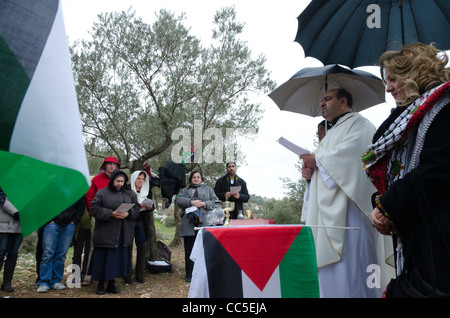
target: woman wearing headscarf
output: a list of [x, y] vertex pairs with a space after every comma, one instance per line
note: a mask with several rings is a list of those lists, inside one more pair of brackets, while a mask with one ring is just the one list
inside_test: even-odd
[[197, 232], [195, 229], [196, 226], [201, 226], [202, 220], [206, 217], [207, 213], [213, 209], [216, 200], [218, 199], [213, 189], [204, 183], [203, 176], [200, 171], [194, 171], [190, 174], [189, 181], [189, 186], [182, 189], [178, 195], [175, 202], [182, 209], [179, 235], [184, 238], [185, 259], [186, 273], [186, 281], [190, 283], [192, 276], [193, 262], [190, 257]]
[[[98, 281], [97, 294], [105, 294], [104, 283], [108, 282], [106, 292], [115, 293], [120, 292], [115, 283], [115, 278], [122, 277], [126, 277], [131, 270], [132, 250], [133, 239], [135, 235], [136, 219], [139, 214], [140, 207], [137, 200], [136, 194], [131, 190], [127, 184], [128, 178], [125, 172], [121, 171], [114, 171], [111, 175], [110, 180], [107, 187], [102, 189], [97, 192], [91, 204], [91, 212], [95, 220], [95, 225], [93, 237], [93, 242], [94, 248], [90, 265], [89, 273], [92, 281]], [[123, 203], [135, 204], [128, 211], [124, 212], [118, 211], [119, 206]]]
[[375, 208], [371, 215], [371, 220], [378, 231], [386, 235], [392, 235], [395, 244], [397, 277], [390, 282], [386, 291], [386, 297], [450, 297], [450, 201], [449, 190], [450, 166], [447, 161], [450, 156], [450, 92], [449, 87], [450, 69], [446, 68], [448, 57], [444, 54], [440, 54], [433, 46], [417, 43], [405, 46], [399, 51], [390, 51], [383, 54], [380, 59], [381, 73], [387, 92], [391, 93], [397, 104], [385, 122], [381, 124], [374, 136], [373, 143], [362, 157], [367, 173], [378, 190], [374, 202]]
[[[135, 192], [140, 208], [140, 212], [138, 218], [136, 219], [138, 228], [137, 231], [143, 231], [143, 233], [147, 239], [149, 238], [150, 226], [151, 221], [153, 221], [151, 214], [154, 209], [153, 204], [145, 199], [151, 199], [152, 195], [150, 187], [150, 178], [145, 170], [136, 170], [130, 177], [130, 183], [131, 189]], [[137, 282], [144, 283], [144, 272], [147, 255], [148, 244], [145, 242], [139, 242], [136, 238], [136, 250], [137, 254], [136, 257], [135, 278]], [[131, 281], [132, 277], [128, 277], [127, 281]]]

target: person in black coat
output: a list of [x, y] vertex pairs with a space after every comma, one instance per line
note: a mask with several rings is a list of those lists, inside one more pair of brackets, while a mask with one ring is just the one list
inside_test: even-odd
[[[236, 219], [238, 215], [238, 211], [243, 211], [243, 203], [247, 203], [250, 197], [248, 193], [246, 182], [236, 174], [237, 167], [235, 162], [227, 162], [226, 166], [227, 174], [217, 180], [214, 189], [214, 191], [221, 202], [222, 201], [226, 201], [235, 202], [235, 209], [232, 211], [230, 211], [230, 219]], [[232, 194], [230, 191], [230, 187], [236, 187], [241, 186], [240, 192]]]
[[447, 66], [448, 57], [439, 54], [433, 45], [426, 45], [418, 43], [405, 46], [399, 51], [383, 53], [379, 62], [387, 92], [392, 94], [397, 104], [391, 114], [375, 133], [372, 144], [362, 158], [367, 172], [378, 191], [374, 196], [374, 208], [370, 219], [381, 234], [392, 235], [395, 246], [397, 277], [390, 282], [386, 291], [386, 297], [450, 297], [450, 203], [448, 182], [450, 175], [450, 166], [447, 161], [450, 156], [450, 70]]
[[[102, 189], [97, 192], [91, 204], [91, 212], [95, 220], [95, 225], [93, 237], [93, 242], [94, 248], [88, 273], [91, 277], [91, 281], [98, 281], [98, 285], [96, 293], [101, 295], [105, 293], [104, 285], [105, 281], [109, 281], [105, 292], [114, 293], [120, 292], [115, 283], [115, 278], [122, 277], [126, 277], [131, 270], [132, 248], [133, 240], [135, 235], [136, 219], [138, 217], [140, 209], [136, 194], [127, 186], [128, 178], [125, 172], [121, 171], [114, 171], [111, 175], [108, 187]], [[128, 211], [122, 212], [117, 210], [122, 203], [126, 203], [135, 204]]]

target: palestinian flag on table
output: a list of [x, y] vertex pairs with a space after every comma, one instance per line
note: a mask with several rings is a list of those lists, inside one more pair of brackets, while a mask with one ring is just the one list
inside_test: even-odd
[[85, 194], [89, 185], [89, 172], [83, 142], [81, 124], [71, 66], [67, 39], [62, 14], [61, 6], [58, 0], [41, 0], [37, 1], [19, 0], [0, 0], [0, 185], [19, 212], [23, 236], [28, 235], [75, 202]]
[[319, 293], [316, 258], [313, 236], [310, 227], [298, 226], [284, 226], [270, 225], [270, 226], [218, 228], [206, 228], [203, 232], [203, 242], [205, 262], [208, 280], [209, 296], [213, 298], [229, 297], [246, 298], [255, 298], [259, 297], [270, 298], [304, 298], [319, 297]]

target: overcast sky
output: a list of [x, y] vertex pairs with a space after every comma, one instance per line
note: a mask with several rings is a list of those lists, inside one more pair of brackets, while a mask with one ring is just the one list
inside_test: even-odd
[[[272, 79], [279, 85], [286, 81], [299, 70], [305, 67], [322, 66], [322, 63], [312, 58], [305, 58], [302, 47], [294, 41], [297, 30], [297, 17], [310, 1], [306, 0], [272, 1], [262, 0], [165, 0], [61, 0], [69, 42], [86, 37], [99, 13], [105, 12], [126, 10], [131, 7], [146, 23], [153, 23], [156, 14], [161, 8], [165, 8], [176, 14], [186, 13], [186, 26], [191, 27], [191, 31], [207, 45], [211, 35], [213, 16], [218, 9], [227, 6], [235, 5], [238, 21], [246, 23], [242, 37], [247, 42], [255, 57], [262, 53], [267, 59], [266, 67], [270, 70]], [[314, 118], [289, 112], [280, 111], [276, 104], [266, 95], [256, 96], [265, 112], [260, 124], [260, 132], [255, 140], [244, 143], [242, 147], [246, 154], [246, 164], [238, 163], [238, 175], [246, 181], [250, 193], [268, 197], [281, 198], [286, 190], [282, 188], [281, 177], [287, 177], [293, 180], [300, 178], [300, 173], [295, 167], [298, 157], [275, 142], [281, 135], [302, 147], [312, 150], [317, 124], [322, 120], [321, 116]], [[376, 106], [361, 113], [378, 127], [387, 116], [393, 104], [389, 95], [387, 103]], [[373, 67], [363, 69], [378, 76], [378, 69]]]

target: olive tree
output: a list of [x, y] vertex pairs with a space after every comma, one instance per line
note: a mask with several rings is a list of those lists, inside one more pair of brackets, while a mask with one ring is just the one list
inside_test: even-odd
[[[212, 129], [226, 135], [226, 130], [237, 129], [257, 133], [259, 120], [262, 115], [259, 103], [251, 103], [252, 94], [266, 93], [275, 87], [265, 66], [265, 56], [253, 57], [247, 43], [239, 39], [245, 25], [237, 21], [235, 9], [231, 7], [218, 10], [213, 18], [212, 43], [206, 47], [201, 42], [185, 25], [185, 14], [176, 15], [165, 9], [160, 10], [151, 24], [144, 22], [131, 8], [126, 11], [100, 14], [90, 33], [90, 39], [78, 40], [71, 47], [72, 61], [86, 149], [89, 156], [104, 158], [105, 153], [115, 155], [121, 163], [121, 169], [140, 170], [146, 162], [153, 167], [161, 166], [168, 160], [174, 160], [174, 146], [180, 148], [179, 154], [186, 150], [179, 145], [184, 139], [192, 148], [195, 125], [199, 126], [204, 134]], [[194, 162], [185, 162], [185, 171], [189, 172], [195, 167], [208, 171], [209, 178], [224, 172], [223, 161], [205, 162], [194, 158]], [[206, 148], [203, 139], [218, 143], [217, 136], [202, 136], [196, 145], [200, 155]], [[235, 147], [237, 142], [236, 133], [230, 137], [220, 140], [221, 146]], [[221, 150], [219, 146], [213, 149], [216, 156]], [[185, 135], [173, 134], [182, 131]]]

